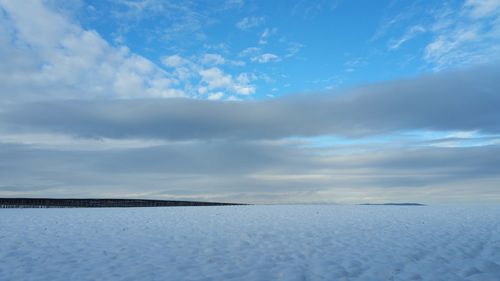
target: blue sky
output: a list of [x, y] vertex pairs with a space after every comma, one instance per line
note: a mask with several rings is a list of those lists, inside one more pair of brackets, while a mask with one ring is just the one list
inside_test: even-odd
[[178, 56], [200, 67], [215, 67], [221, 70], [221, 75], [231, 75], [234, 79], [243, 74], [245, 84], [253, 94], [247, 95], [221, 88], [198, 95], [199, 74], [187, 79], [194, 88], [186, 89], [179, 85], [186, 95], [204, 98], [214, 93], [223, 93], [222, 99], [226, 98], [256, 99], [298, 92], [313, 91], [354, 86], [363, 83], [389, 80], [466, 65], [489, 59], [486, 55], [498, 45], [498, 36], [490, 36], [497, 30], [495, 1], [271, 1], [185, 1], [177, 2], [145, 0], [141, 1], [78, 1], [62, 6], [56, 1], [55, 8], [65, 8], [71, 19], [87, 30], [94, 30], [110, 44], [117, 47], [124, 46], [168, 71], [174, 70], [163, 62], [169, 56]]
[[496, 0], [424, 1], [259, 1], [243, 0], [191, 1], [148, 0], [70, 1], [48, 0], [0, 0], [0, 196], [69, 197], [114, 197], [229, 201], [253, 203], [352, 203], [398, 201], [417, 201], [425, 203], [463, 202], [500, 202], [500, 83], [500, 3]]

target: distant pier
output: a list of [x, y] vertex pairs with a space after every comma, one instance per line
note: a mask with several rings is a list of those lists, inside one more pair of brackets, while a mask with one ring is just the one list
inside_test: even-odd
[[0, 198], [0, 208], [99, 208], [122, 207], [165, 207], [188, 206], [220, 206], [243, 205], [245, 204], [229, 203], [208, 202], [186, 201], [156, 200], [138, 199], [66, 199], [44, 198]]

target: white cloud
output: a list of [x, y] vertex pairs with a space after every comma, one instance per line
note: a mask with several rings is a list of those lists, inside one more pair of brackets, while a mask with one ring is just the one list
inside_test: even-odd
[[252, 61], [256, 61], [260, 63], [264, 63], [273, 62], [279, 61], [280, 59], [277, 55], [269, 53], [265, 53], [265, 54], [260, 55], [252, 58]]
[[252, 85], [247, 85], [235, 84], [233, 90], [234, 88], [234, 92], [241, 95], [250, 95], [254, 93], [255, 93], [255, 87], [251, 86]]
[[247, 84], [256, 79], [257, 79], [256, 75], [252, 73], [242, 73], [238, 75], [237, 80], [240, 84]]
[[202, 70], [200, 73], [202, 80], [203, 81], [207, 83], [209, 89], [224, 88], [229, 87], [233, 83], [231, 75], [225, 74], [223, 71], [216, 67], [212, 67], [212, 68]]
[[212, 93], [208, 95], [208, 99], [211, 100], [219, 100], [224, 97], [224, 93], [222, 92], [215, 92], [217, 93]]
[[198, 90], [197, 90], [199, 94], [203, 95], [207, 93], [208, 92], [208, 88], [204, 86], [202, 86], [198, 87]]
[[262, 53], [262, 49], [257, 47], [249, 47], [240, 52], [239, 55], [241, 57], [248, 57], [253, 62], [265, 63], [274, 62], [280, 61], [282, 59], [280, 57], [274, 54], [270, 53]]
[[[250, 83], [257, 78], [246, 73], [239, 73], [235, 80], [232, 75], [224, 72], [218, 65], [226, 64], [233, 65], [237, 65], [238, 61], [228, 60], [218, 54], [212, 54], [208, 53], [200, 57], [196, 57], [191, 60], [183, 57], [177, 54], [164, 57], [161, 61], [166, 65], [174, 68], [172, 75], [175, 81], [183, 84], [184, 91], [203, 98], [210, 97], [209, 93], [215, 89], [224, 90], [232, 93], [246, 95], [255, 93], [255, 87]], [[247, 76], [254, 78], [252, 79], [240, 79]]]
[[7, 99], [22, 98], [42, 99], [47, 97], [72, 98], [107, 97], [119, 98], [184, 96], [183, 90], [171, 88], [175, 82], [167, 73], [148, 60], [131, 52], [125, 47], [111, 47], [96, 31], [83, 29], [62, 15], [44, 6], [44, 2], [33, 0], [21, 1], [9, 1], [5, 0], [0, 2], [0, 6], [4, 12], [0, 14], [0, 54], [3, 66], [0, 67], [0, 82], [2, 95], [8, 95]]
[[249, 47], [240, 52], [239, 55], [241, 57], [252, 57], [257, 55], [261, 53], [261, 49], [257, 47]]
[[214, 65], [218, 65], [226, 63], [225, 58], [218, 54], [204, 54], [201, 60], [202, 65], [203, 64]]
[[200, 71], [201, 80], [206, 84], [206, 88], [210, 90], [219, 89], [225, 89], [236, 94], [247, 95], [255, 93], [255, 87], [249, 84], [250, 81], [247, 79], [240, 79], [241, 74], [236, 81], [233, 79], [232, 75], [224, 73], [222, 70], [216, 67], [213, 67], [208, 69], [204, 69]]
[[161, 61], [165, 66], [172, 67], [179, 67], [185, 65], [189, 63], [189, 61], [183, 58], [179, 55], [173, 55], [169, 56], [166, 56], [161, 59]]
[[253, 16], [249, 17], [246, 17], [244, 18], [236, 24], [237, 28], [241, 29], [242, 30], [247, 30], [262, 25], [265, 21], [264, 17], [260, 17]]

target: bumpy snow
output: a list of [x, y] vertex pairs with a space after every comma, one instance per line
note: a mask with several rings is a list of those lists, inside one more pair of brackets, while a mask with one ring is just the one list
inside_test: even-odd
[[481, 281], [500, 280], [500, 206], [436, 206], [418, 207], [372, 206], [319, 206], [254, 206], [92, 209], [0, 209], [0, 280], [266, 280], [433, 280], [476, 280]]

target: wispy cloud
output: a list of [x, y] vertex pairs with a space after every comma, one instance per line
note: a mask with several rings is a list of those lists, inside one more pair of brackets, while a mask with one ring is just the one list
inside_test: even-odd
[[224, 64], [226, 61], [224, 57], [218, 54], [212, 54], [208, 53], [210, 54], [204, 54], [201, 60], [202, 65], [203, 64], [216, 65]]
[[[420, 10], [418, 2], [414, 2], [407, 6], [403, 6], [402, 8], [397, 10], [395, 14], [383, 16], [382, 20], [369, 40], [369, 42], [373, 42], [383, 38], [389, 34], [391, 34], [394, 29], [402, 25], [406, 25], [413, 20]], [[392, 2], [393, 5], [389, 5], [388, 9], [387, 7], [384, 13], [389, 13], [393, 7], [397, 2]]]
[[389, 46], [389, 50], [394, 50], [399, 48], [403, 44], [417, 36], [417, 35], [426, 31], [423, 27], [419, 25], [415, 25], [407, 29], [407, 30], [403, 36], [398, 39], [395, 39], [391, 40]]
[[268, 38], [277, 33], [277, 28], [267, 28], [260, 34], [259, 44], [264, 45], [268, 43]]
[[494, 15], [498, 15], [498, 12], [500, 12], [500, 2], [496, 0], [466, 0], [464, 7], [470, 9], [470, 15], [473, 17], [486, 17]]
[[240, 52], [239, 56], [249, 58], [251, 62], [256, 62], [264, 64], [264, 63], [275, 62], [280, 61], [281, 59], [278, 55], [270, 53], [263, 53], [262, 49], [257, 47], [249, 47]]
[[291, 15], [295, 16], [296, 15], [300, 16], [306, 19], [313, 19], [322, 13], [334, 11], [338, 6], [342, 4], [342, 0], [333, 0], [335, 1], [327, 0], [300, 0], [295, 3], [291, 9]]
[[278, 56], [274, 54], [269, 53], [265, 53], [251, 59], [254, 61], [258, 61], [256, 62], [262, 63], [275, 62], [280, 60]]
[[500, 24], [500, 12], [498, 1], [467, 1], [458, 12], [445, 8], [437, 11], [435, 15], [436, 19], [431, 28], [434, 33], [434, 39], [425, 47], [425, 60], [434, 66], [434, 70], [440, 70], [452, 66], [483, 63], [488, 61], [500, 59]]
[[235, 26], [242, 30], [247, 30], [260, 26], [265, 23], [265, 19], [264, 17], [260, 17], [253, 16], [249, 17], [246, 17], [239, 21]]
[[[478, 64], [500, 59], [500, 21], [500, 10], [498, 1], [482, 1], [469, 0], [458, 2], [441, 2], [437, 3], [425, 2], [416, 2], [407, 7], [402, 6], [396, 3], [397, 8], [405, 8], [404, 13], [397, 9], [396, 16], [386, 17], [370, 40], [371, 44], [384, 37], [390, 37], [387, 43], [387, 50], [392, 51], [399, 50], [403, 45], [416, 38], [425, 34], [424, 38], [418, 42], [418, 53], [424, 54], [420, 58], [427, 64], [426, 68], [438, 71], [454, 67]], [[394, 36], [395, 33], [403, 34], [398, 37]]]
[[366, 64], [366, 60], [361, 57], [356, 57], [350, 59], [345, 62], [344, 63], [344, 71], [349, 72], [354, 72], [359, 66], [364, 65]]
[[299, 53], [302, 48], [304, 48], [304, 45], [300, 43], [294, 42], [290, 42], [292, 43], [289, 43], [287, 48], [287, 52], [285, 56], [285, 58], [289, 58], [293, 57]]

